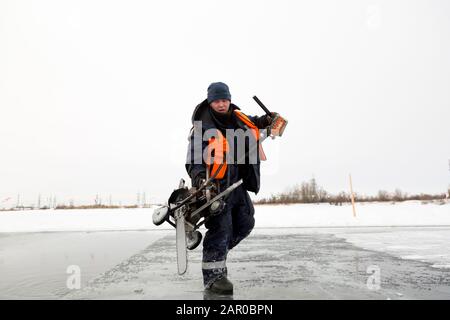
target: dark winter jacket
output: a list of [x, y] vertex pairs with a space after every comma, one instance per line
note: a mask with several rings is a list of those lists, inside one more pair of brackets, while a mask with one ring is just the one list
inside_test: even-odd
[[[233, 104], [230, 104], [230, 110], [229, 117], [220, 116], [214, 112], [205, 98], [195, 109], [192, 116], [192, 124], [196, 121], [202, 121], [202, 130], [201, 135], [203, 136], [204, 132], [209, 129], [219, 129], [225, 137], [225, 129], [239, 129], [248, 130], [249, 128], [235, 115], [234, 110], [240, 110], [240, 108]], [[220, 192], [230, 185], [242, 179], [244, 189], [258, 194], [260, 187], [260, 159], [258, 155], [256, 164], [249, 164], [247, 160], [244, 164], [237, 164], [236, 161], [232, 164], [227, 164], [227, 170], [224, 178], [220, 180]], [[199, 164], [194, 164], [194, 126], [190, 133], [189, 138], [188, 155], [186, 161], [186, 170], [193, 181], [198, 181], [200, 177], [204, 178], [206, 175], [206, 167], [205, 163]], [[263, 128], [265, 124], [265, 117], [247, 116], [258, 128]], [[202, 152], [208, 147], [208, 141], [202, 141]], [[248, 150], [248, 143], [246, 143], [246, 150]]]

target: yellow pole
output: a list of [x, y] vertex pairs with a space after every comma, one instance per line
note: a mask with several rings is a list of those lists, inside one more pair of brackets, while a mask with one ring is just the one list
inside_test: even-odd
[[355, 203], [354, 199], [354, 195], [352, 185], [352, 181], [351, 174], [349, 174], [350, 188], [351, 194], [351, 198], [353, 210], [353, 216], [356, 217]]

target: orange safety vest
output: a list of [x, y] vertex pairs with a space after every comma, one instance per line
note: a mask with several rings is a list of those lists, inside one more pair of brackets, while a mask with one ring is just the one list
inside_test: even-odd
[[[227, 140], [219, 130], [217, 130], [217, 139], [214, 137], [210, 138], [208, 142], [207, 166], [210, 171], [210, 176], [212, 176], [219, 170], [215, 179], [222, 179], [225, 175], [227, 167], [226, 158], [226, 154], [229, 150], [229, 146]], [[249, 127], [255, 138], [258, 142], [260, 137], [259, 130], [255, 124], [244, 114], [236, 109], [235, 111], [234, 111], [236, 115], [245, 125]], [[259, 146], [260, 159], [263, 161], [267, 160], [263, 149], [261, 143]], [[211, 164], [211, 157], [214, 149], [214, 159]], [[220, 169], [220, 166], [223, 162], [223, 165]]]
[[[260, 136], [259, 129], [246, 115], [241, 112], [237, 110], [233, 111], [235, 112], [236, 116], [248, 126], [252, 132], [257, 142], [258, 140], [259, 142]], [[260, 158], [262, 161], [266, 161], [267, 159], [261, 144], [259, 144], [259, 148]]]

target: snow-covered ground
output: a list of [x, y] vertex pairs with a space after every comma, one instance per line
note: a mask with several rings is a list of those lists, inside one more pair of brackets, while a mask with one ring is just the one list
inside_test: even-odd
[[423, 204], [419, 201], [411, 201], [400, 203], [356, 203], [356, 216], [354, 217], [351, 205], [335, 206], [325, 204], [268, 205], [257, 206], [256, 213], [256, 227], [367, 227], [382, 226], [386, 227], [397, 226], [439, 226], [446, 225], [450, 226], [450, 203], [446, 202], [443, 206], [436, 203]]
[[[353, 216], [352, 207], [348, 205], [334, 206], [327, 204], [264, 205], [256, 206], [256, 228], [317, 227], [329, 227], [410, 226], [450, 226], [450, 202], [443, 205], [435, 203], [423, 204], [419, 201], [410, 201], [402, 203], [365, 203], [356, 205], [356, 217]], [[63, 231], [119, 231], [165, 229], [170, 229], [171, 225], [165, 224], [158, 227], [152, 224], [152, 215], [154, 208], [148, 209], [108, 209], [64, 210], [40, 210], [0, 212], [0, 232], [40, 232]]]
[[68, 231], [123, 231], [150, 230], [158, 228], [152, 222], [152, 215], [153, 209], [90, 209], [80, 210], [75, 209], [73, 210], [39, 210], [17, 211], [10, 211], [0, 212], [0, 232], [45, 232]]

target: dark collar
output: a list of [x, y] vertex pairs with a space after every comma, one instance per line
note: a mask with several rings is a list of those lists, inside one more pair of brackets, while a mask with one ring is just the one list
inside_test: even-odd
[[[196, 121], [202, 121], [204, 129], [205, 128], [210, 128], [215, 127], [218, 125], [211, 115], [211, 113], [209, 110], [210, 106], [206, 98], [204, 101], [197, 105], [193, 113], [191, 120], [193, 125], [195, 120]], [[231, 111], [234, 112], [234, 110], [240, 110], [240, 108], [234, 104], [232, 103], [231, 102], [230, 107]]]

